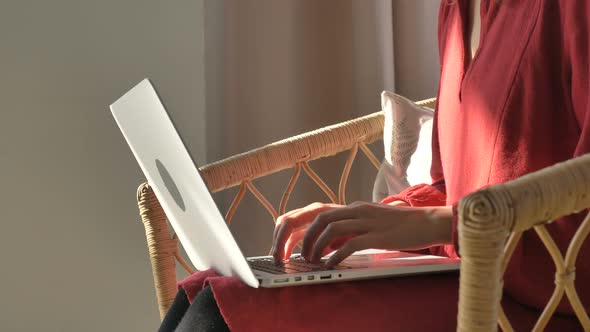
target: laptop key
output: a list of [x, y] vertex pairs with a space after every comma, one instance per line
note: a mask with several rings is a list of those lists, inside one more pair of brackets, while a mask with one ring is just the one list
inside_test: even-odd
[[303, 272], [308, 272], [306, 271], [302, 271], [299, 268], [287, 267], [283, 265], [276, 265], [273, 263], [270, 264], [266, 263], [250, 261], [250, 266], [255, 269], [274, 274], [298, 273]]
[[[276, 262], [273, 258], [260, 258], [249, 261], [251, 266], [256, 269], [275, 274], [297, 273], [321, 271], [327, 270], [324, 265], [325, 259], [319, 264], [310, 263], [301, 256], [294, 256], [288, 260]], [[350, 269], [353, 268], [342, 263], [331, 268], [337, 270], [343, 270]]]

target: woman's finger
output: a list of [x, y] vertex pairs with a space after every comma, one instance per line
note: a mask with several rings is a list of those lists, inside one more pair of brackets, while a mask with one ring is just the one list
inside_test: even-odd
[[286, 242], [283, 257], [287, 260], [291, 255], [295, 247], [302, 239], [304, 235], [306, 230], [302, 229], [295, 232], [291, 234], [291, 235]]
[[344, 236], [351, 235], [358, 235], [365, 234], [368, 230], [368, 224], [367, 220], [361, 219], [355, 219], [351, 220], [344, 220], [333, 222], [326, 226], [315, 242], [312, 248], [310, 260], [311, 262], [315, 263], [319, 262], [324, 251], [333, 241]]
[[305, 208], [300, 208], [298, 209], [292, 210], [278, 217], [273, 232], [273, 239], [269, 255], [274, 255], [275, 249], [276, 244], [275, 244], [278, 232], [281, 227], [283, 227], [285, 220], [287, 220], [293, 215], [299, 212]]
[[299, 208], [287, 212], [284, 214], [278, 217], [276, 222], [275, 224], [275, 228], [273, 234], [273, 239], [276, 238], [277, 232], [279, 227], [284, 223], [286, 219], [288, 219], [292, 216], [297, 214], [304, 210], [306, 208]]
[[336, 208], [339, 205], [331, 204], [314, 203], [305, 207], [286, 214], [280, 217], [278, 221], [279, 225], [275, 227], [275, 234], [273, 238], [273, 243], [271, 251], [271, 255], [275, 257], [276, 260], [281, 260], [285, 250], [285, 244], [290, 235], [295, 231], [304, 227], [305, 227], [313, 221], [318, 214], [324, 211]]
[[274, 232], [273, 241], [271, 249], [271, 255], [275, 257], [276, 260], [281, 260], [285, 249], [285, 244], [287, 240], [293, 232], [304, 227], [311, 222], [315, 216], [310, 210], [311, 204], [310, 206], [291, 211], [280, 217], [277, 221]]
[[331, 223], [337, 221], [350, 219], [354, 219], [358, 217], [358, 208], [348, 206], [336, 209], [335, 209], [318, 214], [314, 221], [310, 225], [303, 239], [302, 249], [301, 254], [309, 261], [313, 245], [321, 232]]
[[341, 262], [346, 258], [355, 252], [360, 250], [369, 249], [371, 246], [371, 240], [370, 236], [365, 234], [353, 238], [348, 241], [339, 249], [329, 258], [325, 265], [326, 268], [331, 268]]
[[287, 221], [280, 225], [278, 230], [277, 235], [273, 242], [273, 247], [271, 255], [278, 261], [284, 259], [285, 247], [286, 242], [292, 234], [298, 230], [298, 228], [296, 225], [297, 221], [291, 222]]

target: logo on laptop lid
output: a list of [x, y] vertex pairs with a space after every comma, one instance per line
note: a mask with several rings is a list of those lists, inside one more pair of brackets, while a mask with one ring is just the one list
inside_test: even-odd
[[164, 165], [159, 159], [155, 159], [155, 161], [160, 177], [163, 181], [166, 188], [167, 188], [168, 192], [174, 200], [175, 202], [184, 213], [186, 210], [185, 204], [178, 188], [167, 169]]

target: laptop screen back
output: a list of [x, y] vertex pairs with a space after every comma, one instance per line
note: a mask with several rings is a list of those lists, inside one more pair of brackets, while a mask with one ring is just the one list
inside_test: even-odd
[[237, 276], [252, 287], [258, 287], [258, 282], [228, 228], [209, 191], [169, 117], [161, 101], [149, 80], [145, 79], [110, 106], [111, 111], [141, 168], [194, 266], [200, 270], [212, 268], [220, 274], [227, 276]]

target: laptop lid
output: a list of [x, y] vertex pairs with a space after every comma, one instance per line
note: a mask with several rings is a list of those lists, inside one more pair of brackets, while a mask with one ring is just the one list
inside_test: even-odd
[[227, 276], [237, 276], [245, 283], [253, 287], [258, 287], [259, 283], [234, 239], [190, 155], [177, 132], [153, 86], [148, 79], [144, 79], [109, 107], [117, 123], [162, 207], [194, 266], [200, 270], [212, 268], [219, 274]]

